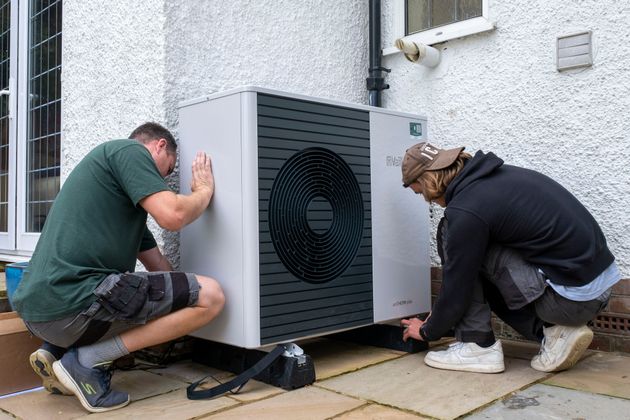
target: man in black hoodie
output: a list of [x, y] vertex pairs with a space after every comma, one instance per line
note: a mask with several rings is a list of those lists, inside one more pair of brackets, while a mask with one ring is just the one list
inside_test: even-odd
[[442, 259], [443, 279], [441, 289], [430, 316], [424, 322], [414, 318], [401, 321], [406, 328], [402, 339], [436, 340], [454, 328], [456, 342], [443, 351], [430, 351], [425, 357], [425, 364], [436, 368], [487, 373], [503, 372], [504, 368], [501, 342], [495, 338], [491, 325], [491, 311], [526, 338], [542, 342], [540, 351], [530, 364], [535, 369], [547, 372], [564, 370], [574, 365], [591, 342], [594, 333], [585, 325], [606, 307], [613, 286], [621, 277], [599, 225], [585, 207], [568, 191], [550, 178], [535, 171], [504, 164], [496, 155], [479, 151], [473, 157], [460, 148], [445, 150], [422, 142], [407, 150], [402, 164], [403, 184], [428, 201], [445, 207], [445, 215], [438, 227], [438, 253]]

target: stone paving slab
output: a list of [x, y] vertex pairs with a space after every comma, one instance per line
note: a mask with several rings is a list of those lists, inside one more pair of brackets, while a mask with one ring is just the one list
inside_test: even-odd
[[499, 374], [484, 374], [449, 371], [430, 368], [423, 363], [424, 352], [402, 358], [316, 383], [318, 386], [352, 396], [390, 406], [397, 407], [424, 415], [442, 419], [451, 419], [465, 414], [529, 384], [544, 378], [546, 374], [536, 371], [529, 366], [529, 361], [506, 358], [506, 372]]
[[[85, 416], [87, 412], [81, 405], [78, 399], [74, 396], [66, 396], [52, 395], [43, 389], [39, 391], [22, 394], [12, 397], [0, 399], [0, 408], [14, 415], [28, 420], [49, 419], [70, 419]], [[115, 371], [112, 380], [112, 387], [117, 390], [129, 392], [132, 402], [184, 388], [186, 383], [139, 370], [131, 371]]]
[[261, 382], [253, 380], [250, 380], [241, 390], [238, 394], [226, 394], [231, 398], [241, 402], [248, 402], [258, 400], [287, 392], [287, 391], [281, 388]]
[[[172, 378], [183, 382], [190, 383], [197, 381], [207, 376], [211, 376], [219, 380], [221, 380], [234, 375], [231, 373], [201, 364], [190, 361], [180, 361], [163, 368], [150, 369], [147, 371], [155, 374]], [[211, 381], [213, 379], [209, 378], [207, 379]]]
[[630, 400], [623, 399], [538, 384], [524, 390], [517, 392], [466, 418], [475, 420], [486, 419], [518, 420], [527, 419], [588, 419], [627, 420], [630, 416]]
[[7, 411], [19, 418], [31, 420], [57, 420], [72, 419], [84, 416], [87, 412], [80, 404], [76, 397], [72, 396], [68, 396], [52, 395], [45, 390], [41, 390], [6, 398], [0, 400], [0, 409]]
[[14, 417], [9, 415], [2, 412], [0, 412], [0, 420], [15, 420], [15, 418]]
[[315, 367], [317, 380], [320, 380], [360, 369], [370, 365], [397, 358], [408, 353], [399, 351], [335, 340], [327, 339], [320, 339], [300, 344], [306, 354], [312, 357]]
[[387, 420], [407, 420], [430, 419], [430, 418], [396, 409], [375, 404], [369, 404], [337, 417], [335, 417], [335, 420], [364, 420], [368, 419]]
[[113, 411], [103, 413], [93, 414], [80, 418], [89, 420], [106, 419], [154, 420], [189, 419], [215, 412], [238, 404], [238, 402], [226, 397], [221, 397], [210, 400], [200, 400], [192, 401], [187, 399], [186, 394], [184, 390], [177, 390], [169, 393], [156, 396], [132, 403], [124, 408]]
[[188, 385], [184, 382], [140, 370], [133, 370], [131, 371], [116, 371], [113, 376], [112, 381], [112, 388], [121, 391], [129, 393], [132, 401], [136, 401], [184, 388]]
[[[556, 374], [545, 381], [544, 383], [557, 386], [600, 394], [630, 399], [630, 357], [614, 353], [594, 352], [590, 356], [585, 358], [570, 370]], [[626, 418], [630, 418], [629, 413]]]
[[215, 419], [235, 419], [240, 420], [250, 418], [258, 420], [268, 420], [287, 419], [296, 420], [325, 419], [345, 413], [365, 404], [363, 401], [311, 386], [308, 386], [270, 398], [236, 407], [204, 418]]

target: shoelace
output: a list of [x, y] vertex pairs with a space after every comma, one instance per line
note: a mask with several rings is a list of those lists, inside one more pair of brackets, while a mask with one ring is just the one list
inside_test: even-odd
[[550, 347], [554, 345], [558, 338], [562, 338], [560, 337], [552, 337], [552, 341], [551, 341], [549, 346], [547, 346], [548, 338], [547, 336], [544, 336], [541, 342], [541, 345], [540, 350], [538, 355], [540, 359], [547, 361], [551, 360], [551, 358], [547, 351], [548, 347]]
[[99, 377], [103, 389], [109, 390], [103, 395], [107, 395], [111, 390], [110, 386], [111, 384], [111, 380], [114, 368], [113, 363], [106, 365], [100, 366], [97, 368], [102, 374], [100, 378]]
[[542, 357], [546, 356], [546, 345], [545, 347], [546, 341], [546, 337], [543, 337], [542, 341], [541, 342], [541, 346], [538, 355], [539, 358], [544, 358]]

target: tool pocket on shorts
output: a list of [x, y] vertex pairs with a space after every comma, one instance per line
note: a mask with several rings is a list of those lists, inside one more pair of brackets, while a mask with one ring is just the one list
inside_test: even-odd
[[133, 319], [140, 311], [144, 306], [148, 297], [149, 283], [146, 278], [141, 277], [130, 274], [123, 274], [119, 276], [119, 280], [111, 284], [110, 287], [101, 288], [97, 288], [94, 293], [98, 296], [98, 302], [108, 311], [118, 318], [127, 319]]
[[539, 298], [544, 292], [546, 285], [542, 276], [534, 271], [523, 265], [515, 265], [511, 267], [504, 267], [500, 268], [493, 281], [499, 290], [505, 301], [509, 309], [516, 310], [523, 307]]
[[157, 274], [148, 276], [149, 284], [149, 301], [159, 301], [163, 299], [165, 294], [165, 278], [164, 274]]

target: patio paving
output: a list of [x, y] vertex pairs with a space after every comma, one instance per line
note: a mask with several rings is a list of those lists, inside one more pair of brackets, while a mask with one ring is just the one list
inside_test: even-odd
[[[239, 394], [228, 394], [211, 400], [191, 401], [186, 398], [185, 388], [190, 383], [208, 375], [222, 382], [231, 378], [233, 374], [187, 361], [175, 363], [165, 368], [116, 372], [113, 381], [113, 387], [130, 393], [133, 402], [123, 409], [99, 414], [88, 414], [74, 396], [53, 396], [41, 389], [31, 392], [0, 399], [0, 419], [74, 419], [78, 418], [145, 419], [187, 419], [191, 418], [238, 419], [253, 417], [257, 420], [285, 418], [298, 419], [398, 419], [425, 418], [450, 419], [464, 417], [473, 419], [580, 418], [628, 419], [630, 411], [630, 357], [622, 354], [590, 352], [571, 370], [556, 374], [545, 374], [531, 369], [528, 362], [538, 349], [536, 344], [504, 341], [506, 368], [505, 373], [488, 375], [431, 369], [423, 363], [424, 353], [412, 354], [322, 338], [299, 343], [314, 360], [317, 379], [314, 385], [291, 391], [287, 391], [256, 381], [250, 381]], [[214, 386], [214, 381], [210, 378], [205, 387]]]
[[525, 419], [606, 419], [610, 420], [619, 419], [628, 419], [630, 415], [630, 400], [611, 397], [538, 384], [516, 393], [466, 418], [471, 420], [488, 419], [520, 420]]

